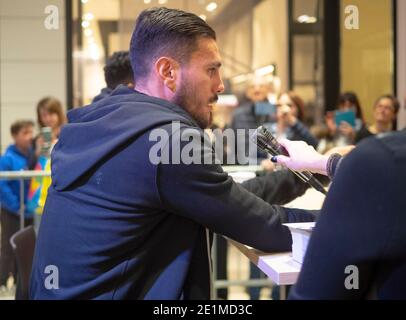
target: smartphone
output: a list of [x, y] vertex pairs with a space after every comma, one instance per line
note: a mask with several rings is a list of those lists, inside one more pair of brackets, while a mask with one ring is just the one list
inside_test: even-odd
[[335, 122], [337, 126], [340, 126], [342, 122], [345, 122], [352, 126], [354, 129], [356, 125], [356, 115], [354, 111], [350, 110], [347, 111], [336, 111], [335, 114]]
[[43, 144], [41, 152], [42, 155], [48, 155], [50, 151], [52, 142], [52, 129], [49, 127], [45, 127], [41, 128], [41, 135], [43, 139]]

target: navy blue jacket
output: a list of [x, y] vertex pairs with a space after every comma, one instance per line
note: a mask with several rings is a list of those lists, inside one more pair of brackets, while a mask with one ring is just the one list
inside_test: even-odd
[[[209, 299], [209, 271], [208, 244], [205, 227], [241, 242], [266, 251], [281, 251], [290, 250], [291, 238], [289, 230], [280, 223], [291, 221], [310, 221], [314, 219], [313, 214], [271, 206], [236, 183], [223, 171], [220, 165], [173, 165], [153, 164], [149, 159], [149, 151], [157, 143], [148, 138], [153, 128], [160, 128], [169, 132], [172, 121], [179, 121], [181, 137], [189, 127], [197, 129], [195, 121], [181, 108], [169, 102], [141, 94], [121, 85], [109, 96], [90, 106], [72, 111], [68, 114], [69, 122], [62, 130], [59, 140], [52, 153], [52, 184], [48, 193], [38, 237], [31, 278], [30, 297], [35, 299]], [[47, 266], [56, 266], [59, 272], [58, 289], [47, 289]], [[171, 148], [172, 137], [162, 144]]]
[[[290, 299], [366, 299], [370, 298], [387, 299], [406, 299], [406, 157], [406, 130], [379, 138], [372, 137], [365, 140], [349, 155], [343, 160], [335, 176], [309, 244], [303, 266], [297, 283], [290, 293]], [[350, 287], [357, 284], [358, 288]], [[351, 265], [358, 268], [358, 272]]]
[[[18, 215], [20, 208], [20, 182], [17, 180], [0, 180], [0, 206], [10, 212]], [[10, 145], [2, 157], [0, 157], [0, 171], [13, 171], [28, 170], [28, 160], [30, 157], [30, 153], [29, 155], [25, 155], [20, 152], [15, 145]], [[25, 197], [24, 202], [26, 205], [29, 185], [29, 180], [25, 180], [24, 185], [24, 193]], [[32, 216], [32, 212], [25, 211], [26, 217]]]
[[103, 88], [99, 94], [93, 98], [92, 103], [98, 102], [99, 101], [109, 96], [113, 91], [113, 89], [106, 87], [107, 88]]

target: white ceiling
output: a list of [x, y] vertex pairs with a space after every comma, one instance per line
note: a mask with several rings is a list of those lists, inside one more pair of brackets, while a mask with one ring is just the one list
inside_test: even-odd
[[[150, 7], [163, 6], [179, 9], [192, 12], [198, 15], [205, 14], [208, 20], [213, 18], [221, 12], [232, 0], [169, 0], [164, 4], [160, 4], [161, 0], [149, 0], [152, 2], [146, 5], [143, 0], [89, 0], [84, 5], [84, 13], [90, 12], [94, 14], [96, 20], [135, 20], [139, 13], [143, 10]], [[218, 5], [217, 9], [211, 13], [206, 10], [206, 5], [213, 1], [217, 3]]]

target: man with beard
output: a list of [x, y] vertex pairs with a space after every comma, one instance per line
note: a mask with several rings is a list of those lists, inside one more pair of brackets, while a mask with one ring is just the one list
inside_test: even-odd
[[[184, 147], [192, 139], [202, 155], [213, 157], [213, 150], [203, 137], [203, 129], [210, 125], [212, 118], [212, 105], [224, 88], [220, 73], [221, 61], [214, 31], [198, 16], [181, 11], [162, 8], [144, 10], [137, 20], [131, 43], [130, 53], [136, 86], [134, 90], [124, 86], [118, 88], [108, 97], [85, 108], [73, 110], [69, 114], [69, 123], [63, 128], [59, 141], [52, 154], [52, 180], [39, 233], [31, 277], [30, 296], [34, 299], [208, 299], [210, 295], [210, 250], [211, 232], [219, 233], [240, 242], [268, 252], [291, 250], [291, 236], [288, 229], [281, 224], [288, 222], [314, 221], [314, 213], [272, 206], [232, 180], [218, 164], [193, 163], [189, 165], [171, 157], [170, 162], [154, 163], [149, 154], [158, 141], [150, 137], [158, 131], [168, 132], [168, 138], [158, 142], [163, 145], [160, 156], [173, 155], [173, 149]], [[178, 130], [173, 131], [173, 123], [177, 124]], [[262, 190], [254, 190], [259, 196]]]

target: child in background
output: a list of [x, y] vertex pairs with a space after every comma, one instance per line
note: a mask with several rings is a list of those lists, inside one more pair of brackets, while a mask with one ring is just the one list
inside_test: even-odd
[[[1, 222], [1, 242], [0, 265], [0, 293], [6, 293], [7, 289], [6, 286], [9, 276], [15, 276], [15, 266], [13, 252], [10, 243], [11, 236], [19, 230], [20, 224], [19, 214], [20, 208], [20, 182], [17, 180], [0, 180], [0, 194], [1, 212], [0, 216]], [[31, 121], [17, 121], [11, 127], [11, 134], [15, 143], [9, 146], [4, 154], [0, 159], [0, 171], [19, 171], [28, 169], [28, 162], [33, 152], [32, 146], [34, 123]], [[32, 213], [25, 209], [25, 225], [32, 225]], [[25, 195], [24, 204], [26, 200], [29, 182], [25, 180]]]

